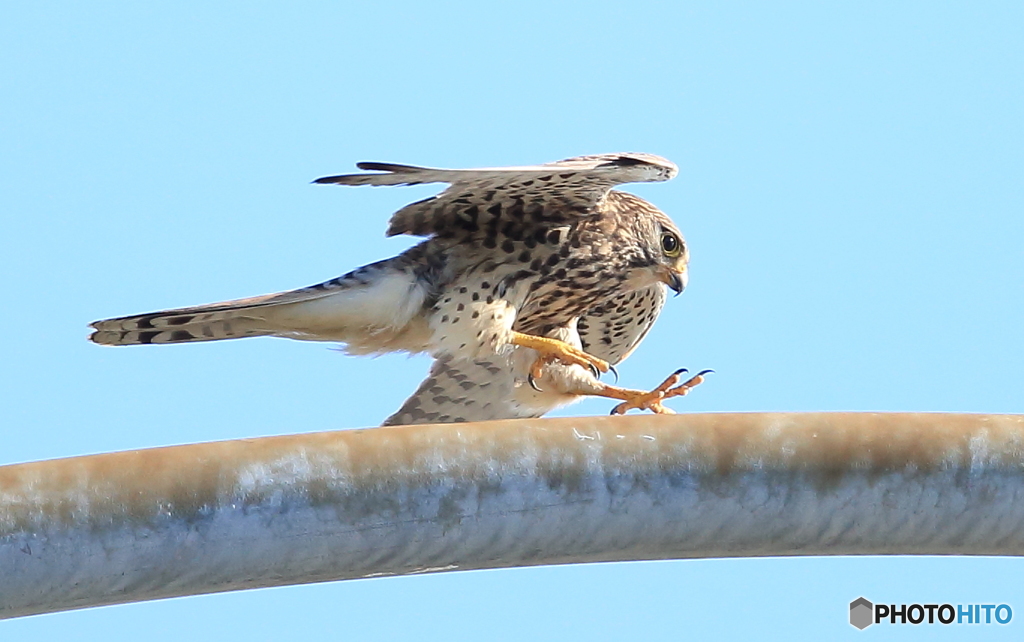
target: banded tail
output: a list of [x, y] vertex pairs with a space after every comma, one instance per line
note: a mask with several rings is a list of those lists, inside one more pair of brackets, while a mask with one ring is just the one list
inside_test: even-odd
[[430, 287], [415, 270], [415, 262], [408, 255], [411, 251], [406, 254], [366, 266], [333, 280], [297, 290], [198, 306], [166, 310], [97, 321], [91, 324], [94, 331], [89, 338], [94, 343], [113, 346], [185, 343], [264, 336], [344, 343], [350, 353], [363, 354], [403, 350], [411, 352], [421, 352], [428, 341], [429, 329], [421, 313]]

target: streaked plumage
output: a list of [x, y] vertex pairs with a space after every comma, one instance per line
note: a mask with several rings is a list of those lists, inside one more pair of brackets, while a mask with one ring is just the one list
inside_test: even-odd
[[[425, 236], [426, 240], [395, 257], [363, 267], [330, 281], [291, 292], [99, 321], [90, 340], [107, 345], [187, 342], [266, 336], [342, 343], [350, 353], [427, 352], [436, 358], [429, 377], [388, 423], [417, 423], [537, 416], [586, 394], [627, 398], [608, 391], [583, 364], [603, 369], [624, 359], [644, 337], [662, 309], [668, 284], [680, 292], [685, 285], [688, 254], [681, 234], [668, 217], [639, 197], [610, 189], [624, 182], [669, 180], [678, 171], [670, 161], [646, 154], [612, 154], [577, 158], [539, 166], [458, 170], [434, 169], [379, 163], [359, 163], [358, 168], [376, 172], [323, 178], [315, 182], [351, 185], [406, 185], [441, 181], [451, 185], [439, 195], [406, 206], [393, 215], [386, 233]], [[532, 337], [556, 339], [576, 348], [575, 357], [565, 348], [538, 345]], [[538, 390], [527, 384], [531, 370], [540, 375]]]

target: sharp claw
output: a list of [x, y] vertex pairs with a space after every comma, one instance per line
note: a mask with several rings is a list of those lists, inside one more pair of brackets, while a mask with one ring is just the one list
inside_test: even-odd
[[531, 387], [538, 392], [543, 392], [543, 390], [538, 386], [534, 377], [532, 373], [528, 373], [528, 382]]
[[674, 376], [678, 376], [689, 371], [685, 368], [680, 368], [682, 369], [679, 369], [673, 373]]
[[601, 373], [597, 366], [592, 363], [588, 363], [589, 367], [591, 371], [591, 372], [595, 378], [599, 379], [601, 375]]
[[615, 369], [614, 365], [609, 364], [609, 370], [611, 371], [615, 378], [615, 383], [617, 384], [619, 380], [619, 375], [616, 368]]
[[707, 374], [715, 373], [715, 371], [711, 369], [706, 369], [699, 372], [698, 372], [696, 376], [703, 376]]

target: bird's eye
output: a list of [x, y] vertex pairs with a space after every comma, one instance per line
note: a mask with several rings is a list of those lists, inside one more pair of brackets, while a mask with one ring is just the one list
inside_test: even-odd
[[675, 235], [666, 232], [662, 236], [661, 240], [662, 248], [666, 256], [671, 257], [676, 257], [680, 255], [682, 246], [681, 242]]

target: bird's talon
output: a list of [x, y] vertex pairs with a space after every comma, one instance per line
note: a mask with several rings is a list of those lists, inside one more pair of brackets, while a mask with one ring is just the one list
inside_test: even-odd
[[537, 385], [536, 380], [532, 372], [528, 374], [528, 382], [531, 387], [538, 392], [543, 392], [543, 390]]
[[678, 370], [673, 373], [654, 389], [648, 392], [618, 389], [618, 393], [613, 397], [626, 400], [612, 408], [611, 414], [618, 415], [624, 414], [630, 409], [648, 410], [656, 414], [676, 414], [673, 410], [663, 405], [664, 400], [674, 397], [685, 396], [692, 389], [703, 382], [705, 375], [713, 371], [709, 370], [701, 371], [680, 385], [679, 380], [688, 370], [684, 368]]
[[611, 410], [610, 415], [624, 415], [628, 411], [629, 407], [628, 402], [624, 402], [617, 405]]
[[609, 369], [609, 364], [603, 360], [588, 354], [582, 350], [560, 340], [513, 332], [511, 344], [532, 349], [538, 352], [539, 356], [533, 367], [533, 371], [538, 378], [537, 370], [542, 365], [556, 360], [568, 365], [586, 366], [596, 377]]
[[611, 364], [609, 364], [609, 370], [611, 371], [615, 378], [615, 383], [617, 384], [619, 380], [619, 375], [616, 368]]

